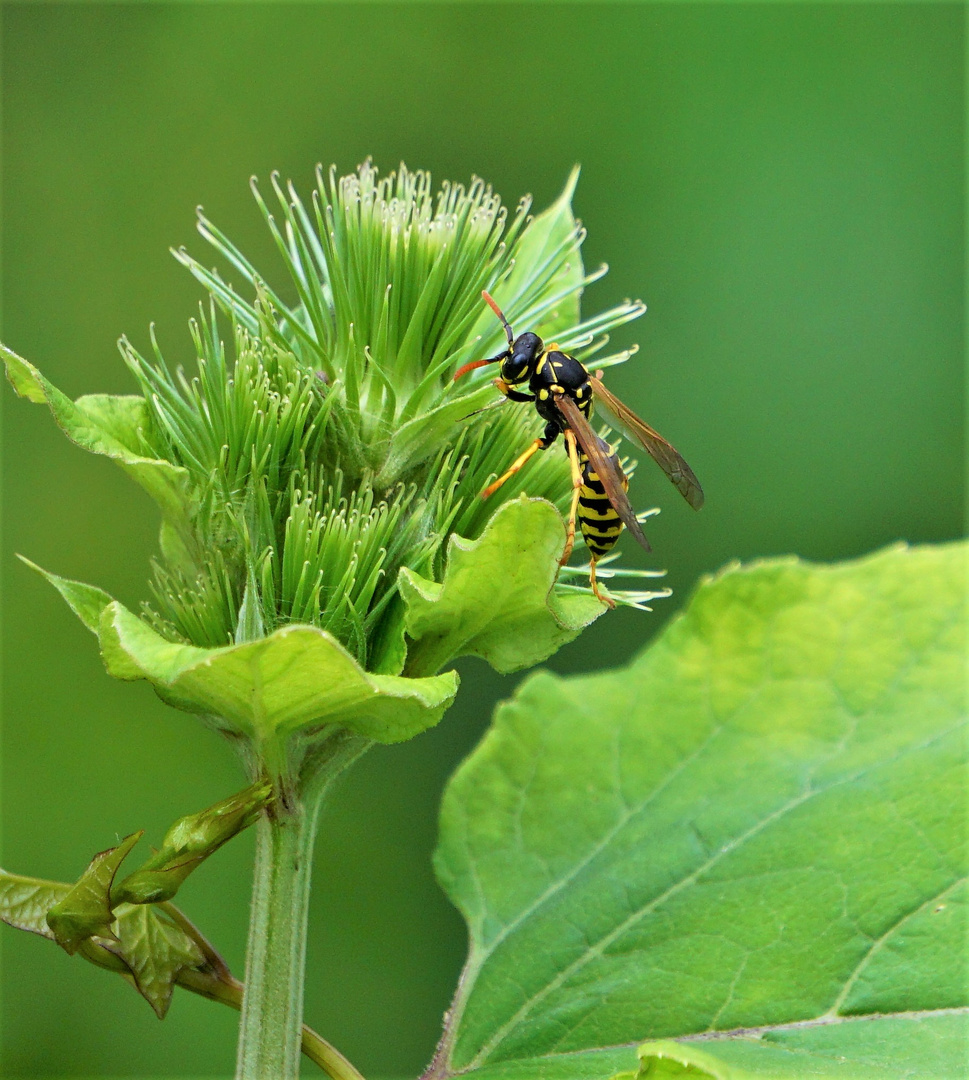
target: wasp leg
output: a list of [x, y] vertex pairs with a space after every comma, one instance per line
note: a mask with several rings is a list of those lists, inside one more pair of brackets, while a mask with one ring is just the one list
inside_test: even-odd
[[496, 378], [492, 383], [505, 397], [513, 401], [520, 402], [533, 402], [536, 400], [534, 394], [522, 392], [500, 378]]
[[599, 588], [596, 575], [596, 565], [598, 561], [598, 557], [594, 555], [590, 555], [590, 585], [595, 596], [600, 602], [604, 603], [613, 610], [616, 606], [616, 602], [610, 597], [602, 593]]
[[547, 447], [544, 440], [539, 438], [535, 440], [524, 453], [519, 456], [506, 472], [495, 481], [484, 489], [480, 494], [481, 499], [487, 498], [500, 488], [509, 478], [519, 471], [536, 452]]
[[571, 466], [573, 491], [570, 512], [566, 528], [566, 542], [564, 550], [559, 562], [560, 566], [565, 566], [569, 561], [574, 546], [577, 514], [581, 489], [583, 482], [582, 469], [578, 459], [577, 442], [574, 432], [570, 429], [565, 429], [564, 437]]

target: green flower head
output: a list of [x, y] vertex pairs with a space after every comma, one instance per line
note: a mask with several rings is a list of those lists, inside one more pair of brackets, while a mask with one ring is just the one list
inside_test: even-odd
[[[460, 655], [479, 655], [503, 672], [540, 662], [603, 611], [576, 572], [557, 573], [571, 488], [568, 461], [563, 453], [541, 454], [487, 502], [478, 493], [542, 431], [534, 409], [502, 402], [485, 374], [453, 381], [458, 367], [504, 348], [504, 331], [480, 296], [488, 289], [516, 326], [533, 330], [583, 359], [602, 349], [609, 329], [642, 314], [642, 304], [628, 302], [584, 321], [578, 309], [583, 289], [606, 270], [586, 274], [579, 253], [584, 234], [570, 210], [577, 171], [552, 207], [532, 218], [525, 198], [511, 214], [482, 180], [433, 188], [429, 174], [401, 169], [381, 179], [369, 161], [345, 178], [321, 172], [309, 201], [273, 176], [271, 208], [253, 183], [253, 192], [279, 252], [283, 273], [264, 276], [205, 216], [198, 229], [222, 257], [223, 270], [210, 270], [183, 250], [176, 253], [210, 294], [190, 328], [198, 367], [193, 374], [168, 366], [152, 335], [148, 357], [123, 338], [120, 349], [141, 393], [130, 397], [89, 396], [72, 403], [29, 363], [4, 348], [8, 377], [21, 395], [48, 405], [68, 436], [85, 448], [112, 458], [151, 494], [162, 513], [160, 549], [145, 610], [137, 617], [98, 589], [47, 574], [99, 639], [108, 670], [122, 678], [148, 678], [168, 702], [204, 715], [222, 729], [263, 744], [280, 733], [346, 730], [381, 742], [406, 738], [436, 721], [455, 693], [456, 676], [438, 673]], [[657, 592], [615, 592], [619, 601], [640, 607]], [[623, 361], [629, 353], [597, 358], [602, 367]]]

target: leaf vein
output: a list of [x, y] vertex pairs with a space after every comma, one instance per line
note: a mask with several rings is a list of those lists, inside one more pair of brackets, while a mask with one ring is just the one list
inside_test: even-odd
[[897, 918], [878, 938], [873, 941], [861, 959], [847, 978], [843, 987], [826, 1015], [838, 1015], [856, 981], [868, 965], [894, 933], [910, 919], [918, 915], [929, 906], [942, 900], [961, 885], [969, 881], [969, 876], [964, 875], [951, 882], [938, 893], [922, 902], [916, 907]]
[[481, 953], [482, 964], [496, 950], [498, 946], [539, 909], [570, 884], [598, 855], [602, 853], [632, 820], [640, 814], [675, 780], [677, 776], [700, 756], [723, 730], [722, 724], [714, 728], [705, 739], [670, 772], [659, 785], [652, 790], [646, 798], [622, 815], [602, 837], [567, 873], [554, 882], [497, 933], [495, 937]]
[[518, 1023], [532, 1011], [535, 1006], [564, 984], [574, 974], [592, 960], [600, 957], [607, 948], [643, 918], [696, 881], [714, 866], [773, 824], [814, 797], [856, 780], [874, 770], [930, 746], [965, 726], [966, 720], [960, 720], [957, 724], [917, 744], [902, 748], [888, 758], [868, 765], [864, 768], [835, 780], [822, 788], [808, 788], [773, 811], [727, 844], [693, 871], [669, 887], [618, 924], [523, 1002], [519, 1008], [482, 1046], [468, 1066], [476, 1067], [484, 1063]]

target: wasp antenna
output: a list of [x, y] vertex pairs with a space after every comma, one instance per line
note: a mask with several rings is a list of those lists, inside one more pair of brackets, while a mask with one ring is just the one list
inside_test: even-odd
[[482, 296], [486, 302], [497, 316], [503, 325], [510, 348], [514, 343], [514, 336], [511, 328], [501, 310], [494, 300], [486, 290], [482, 290]]
[[470, 371], [496, 361], [489, 359], [483, 359], [465, 364], [456, 371], [453, 377], [454, 382]]

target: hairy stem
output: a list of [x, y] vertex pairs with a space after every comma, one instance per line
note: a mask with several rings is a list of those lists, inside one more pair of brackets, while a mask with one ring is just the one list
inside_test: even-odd
[[295, 1080], [299, 1076], [307, 919], [313, 846], [321, 801], [332, 780], [367, 749], [368, 741], [355, 737], [335, 736], [326, 755], [317, 755], [309, 776], [305, 772], [293, 791], [275, 801], [258, 822], [253, 894], [237, 1062], [236, 1080]]
[[294, 1080], [298, 1077], [305, 960], [306, 924], [315, 816], [300, 798], [294, 798], [288, 808], [276, 808], [276, 813], [263, 815], [257, 824], [255, 872], [237, 1067], [237, 1080]]
[[[186, 968], [178, 977], [179, 985], [196, 994], [227, 1005], [241, 1011], [244, 992], [244, 985], [229, 975], [216, 975]], [[363, 1080], [362, 1076], [348, 1060], [333, 1046], [304, 1023], [301, 1030], [301, 1049], [303, 1054], [319, 1066], [334, 1080]]]

